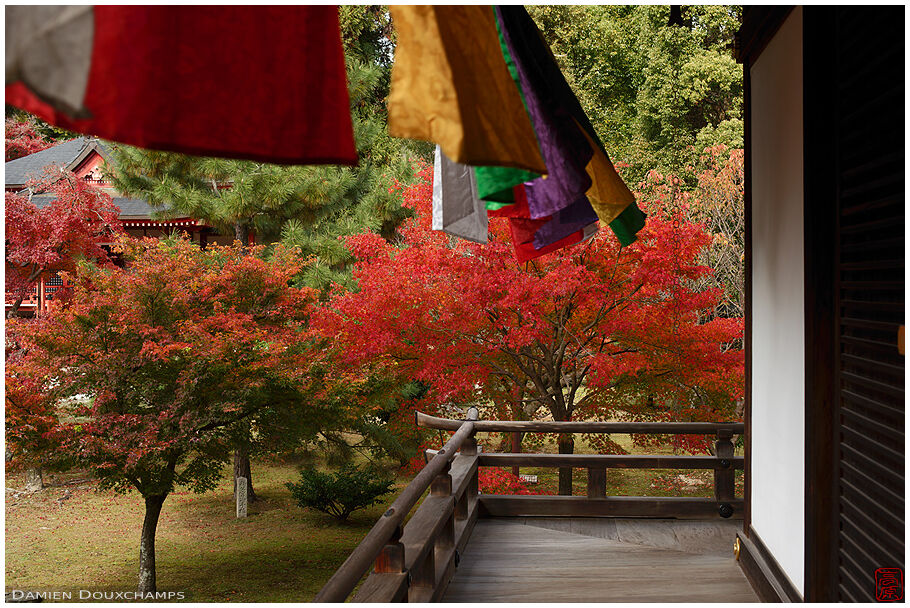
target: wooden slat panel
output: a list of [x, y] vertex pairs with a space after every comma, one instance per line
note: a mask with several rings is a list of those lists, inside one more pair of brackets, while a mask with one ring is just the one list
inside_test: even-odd
[[903, 377], [905, 370], [900, 366], [882, 362], [873, 361], [849, 354], [842, 354], [841, 359], [844, 365], [853, 368], [861, 368], [864, 372], [872, 374], [886, 374], [892, 377], [895, 382], [900, 381]]
[[888, 406], [866, 396], [846, 389], [841, 389], [841, 396], [842, 403], [846, 403], [859, 407], [866, 407], [879, 408], [880, 412], [884, 414], [884, 419], [889, 419], [896, 416], [899, 419], [903, 419], [903, 410], [896, 406], [894, 407]]
[[869, 514], [869, 512], [859, 508], [848, 500], [846, 496], [841, 496], [841, 505], [845, 519], [849, 519], [855, 525], [865, 531], [868, 537], [873, 538], [876, 542], [881, 544], [886, 551], [895, 554], [902, 554], [905, 550], [905, 546], [902, 541], [894, 537], [893, 530], [886, 527]]
[[870, 496], [875, 498], [876, 501], [883, 504], [893, 512], [902, 512], [904, 509], [904, 499], [903, 494], [897, 494], [891, 488], [884, 485], [871, 477], [865, 472], [860, 470], [852, 463], [842, 460], [840, 464], [841, 469], [840, 474], [842, 478], [847, 480], [852, 483], [855, 487], [860, 488]]
[[866, 436], [874, 437], [877, 436], [884, 439], [893, 441], [895, 445], [903, 445], [905, 436], [902, 428], [897, 428], [878, 422], [851, 409], [843, 408], [841, 411], [845, 418], [843, 425], [852, 428]]
[[903, 489], [905, 480], [903, 473], [895, 468], [900, 464], [892, 461], [879, 460], [870, 456], [859, 449], [845, 442], [841, 442], [841, 447], [845, 452], [843, 457], [862, 467], [866, 471], [872, 474], [877, 478], [887, 480], [888, 485], [896, 490]]
[[901, 461], [903, 457], [901, 453], [852, 429], [848, 427], [842, 428], [845, 441], [853, 440], [858, 442], [868, 451], [873, 454], [877, 454], [880, 458], [890, 459], [895, 462]]
[[[855, 521], [842, 512], [842, 528], [841, 532], [843, 536], [851, 539], [855, 543], [867, 547], [875, 563], [880, 564], [875, 568], [888, 567], [883, 564], [891, 564], [895, 563], [902, 558], [903, 552], [897, 552], [881, 546], [880, 542], [876, 535], [870, 534], [868, 529], [863, 526], [862, 522]], [[841, 550], [845, 550], [842, 544]]]
[[869, 555], [864, 546], [858, 543], [848, 536], [843, 536], [844, 550], [839, 551], [839, 559], [846, 561], [843, 557], [844, 554], [848, 554], [852, 557], [852, 561], [857, 564], [862, 572], [866, 572], [871, 580], [874, 572], [877, 567], [873, 558]]
[[873, 601], [875, 590], [872, 574], [877, 567], [904, 567], [904, 424], [905, 408], [904, 377], [905, 361], [896, 351], [897, 327], [903, 324], [905, 294], [904, 271], [904, 174], [903, 113], [904, 87], [902, 10], [851, 7], [836, 9], [834, 32], [835, 107], [837, 142], [838, 217], [837, 294], [839, 356], [837, 413], [840, 429], [838, 436], [838, 566], [837, 589], [843, 601]]

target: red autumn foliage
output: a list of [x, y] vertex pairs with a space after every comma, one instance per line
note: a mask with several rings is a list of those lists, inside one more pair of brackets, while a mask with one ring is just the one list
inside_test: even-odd
[[478, 480], [480, 492], [486, 494], [509, 495], [534, 495], [549, 494], [549, 492], [542, 490], [536, 490], [528, 487], [527, 483], [517, 476], [505, 469], [497, 467], [481, 467], [478, 472]]
[[55, 404], [42, 389], [41, 379], [29, 375], [21, 370], [15, 361], [8, 358], [6, 367], [5, 390], [5, 418], [6, 446], [13, 466], [18, 467], [51, 466], [60, 458], [59, 454], [53, 454], [53, 437], [58, 421]]
[[[15, 314], [22, 300], [33, 288], [38, 279], [60, 271], [73, 272], [79, 259], [87, 259], [103, 264], [109, 262], [108, 253], [101, 244], [110, 243], [122, 229], [119, 219], [119, 209], [114, 205], [109, 195], [87, 184], [72, 174], [55, 168], [49, 168], [43, 177], [30, 183], [27, 190], [19, 193], [6, 193], [5, 200], [6, 257], [5, 261], [6, 291], [14, 300], [11, 314]], [[40, 208], [32, 201], [32, 193], [54, 198], [52, 202]]]
[[[700, 225], [685, 221], [677, 214], [653, 213], [635, 244], [622, 248], [606, 229], [589, 241], [522, 265], [515, 262], [504, 221], [491, 220], [491, 242], [485, 246], [462, 242], [431, 230], [431, 170], [423, 169], [419, 183], [402, 192], [403, 204], [416, 210], [417, 218], [403, 225], [400, 243], [392, 244], [369, 232], [347, 239], [348, 246], [357, 259], [354, 272], [360, 289], [352, 293], [337, 293], [317, 320], [321, 332], [338, 340], [343, 365], [382, 367], [403, 378], [420, 380], [431, 388], [423, 406], [445, 403], [494, 403], [484, 414], [507, 418], [532, 418], [550, 414], [556, 420], [589, 419], [715, 420], [733, 418], [734, 399], [742, 393], [742, 351], [730, 347], [742, 334], [742, 319], [710, 318], [722, 295], [720, 288], [697, 288], [698, 280], [712, 272], [697, 260], [711, 238]], [[602, 445], [603, 451], [613, 451], [616, 445]]]
[[[81, 264], [75, 271], [72, 300], [65, 307], [54, 301], [47, 313], [29, 321], [11, 321], [25, 355], [6, 376], [15, 396], [24, 392], [44, 396], [36, 409], [25, 399], [16, 405], [15, 416], [23, 428], [35, 429], [49, 443], [41, 448], [48, 459], [57, 454], [94, 473], [103, 488], [138, 491], [146, 500], [146, 524], [143, 528], [143, 547], [154, 541], [154, 529], [164, 498], [179, 485], [200, 491], [211, 488], [229, 461], [240, 425], [251, 425], [261, 434], [285, 423], [318, 425], [320, 414], [307, 396], [310, 367], [320, 361], [305, 333], [315, 294], [311, 289], [292, 287], [293, 278], [304, 264], [296, 252], [277, 246], [265, 260], [263, 248], [209, 246], [205, 251], [189, 241], [122, 240], [120, 246], [129, 263], [124, 270]], [[18, 448], [33, 449], [34, 431], [24, 435], [20, 447], [16, 429], [7, 439]], [[154, 555], [143, 549], [140, 568], [154, 573]]]
[[48, 148], [58, 143], [46, 138], [38, 132], [35, 122], [32, 118], [19, 119], [7, 117], [5, 121], [5, 160], [10, 161]]

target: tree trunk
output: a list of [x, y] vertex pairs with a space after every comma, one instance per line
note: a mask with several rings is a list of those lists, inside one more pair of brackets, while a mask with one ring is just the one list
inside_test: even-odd
[[18, 312], [24, 299], [24, 296], [19, 296], [15, 301], [7, 312], [6, 317], [8, 319], [12, 319], [18, 317]]
[[251, 474], [251, 468], [248, 454], [245, 448], [240, 448], [235, 450], [234, 455], [234, 499], [236, 504], [236, 497], [237, 485], [236, 478], [243, 477], [247, 479], [247, 500], [248, 504], [256, 501], [257, 498], [253, 489]]
[[138, 592], [143, 593], [156, 593], [155, 537], [161, 509], [168, 494], [145, 496], [146, 507], [141, 536], [140, 545], [139, 577]]
[[234, 224], [235, 240], [239, 240], [243, 247], [247, 247], [248, 243], [249, 229], [247, 225], [238, 222]]
[[26, 483], [25, 490], [30, 492], [39, 491], [44, 488], [42, 471], [41, 467], [31, 467], [26, 469], [25, 476], [26, 474]]
[[[572, 468], [559, 468], [559, 495], [572, 495], [572, 487], [573, 483], [572, 474]], [[560, 454], [572, 454], [574, 451], [574, 436], [571, 434], [560, 434], [558, 438], [558, 446]]]

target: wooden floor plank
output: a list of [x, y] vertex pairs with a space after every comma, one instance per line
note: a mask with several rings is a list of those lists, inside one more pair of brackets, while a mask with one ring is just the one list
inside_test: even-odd
[[[692, 538], [699, 532], [686, 522], [680, 522], [680, 534], [675, 535], [667, 520], [640, 520], [631, 525], [627, 519], [579, 522], [573, 527], [564, 520], [550, 525], [569, 529], [548, 529], [546, 521], [536, 521], [532, 518], [494, 519], [479, 520], [443, 600], [451, 602], [754, 602], [758, 600], [732, 556], [732, 550], [723, 552], [710, 543], [702, 553]], [[653, 534], [647, 529], [653, 523]]]

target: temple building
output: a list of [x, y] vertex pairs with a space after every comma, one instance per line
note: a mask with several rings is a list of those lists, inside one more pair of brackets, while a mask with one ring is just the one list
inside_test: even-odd
[[[153, 207], [143, 200], [125, 197], [113, 188], [111, 183], [103, 178], [102, 164], [112, 159], [112, 153], [107, 144], [95, 138], [80, 137], [57, 144], [46, 149], [5, 163], [5, 192], [12, 193], [19, 192], [26, 188], [29, 181], [41, 177], [46, 167], [54, 166], [68, 171], [110, 195], [114, 205], [120, 209], [119, 218], [126, 233], [135, 237], [158, 237], [177, 232], [186, 232], [190, 239], [204, 247], [207, 243], [228, 244], [233, 243], [233, 235], [223, 236], [202, 221], [189, 217], [168, 217], [167, 210]], [[60, 277], [55, 274], [47, 278], [40, 279], [33, 293], [24, 300], [19, 310], [21, 316], [30, 316], [43, 309], [62, 285]], [[39, 209], [53, 201], [53, 196], [37, 194], [31, 199]], [[9, 294], [6, 298], [7, 309], [13, 304]]]

